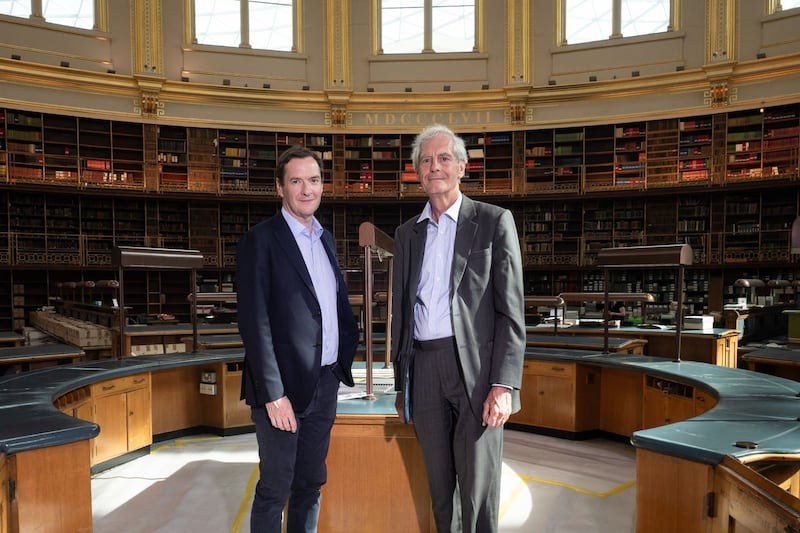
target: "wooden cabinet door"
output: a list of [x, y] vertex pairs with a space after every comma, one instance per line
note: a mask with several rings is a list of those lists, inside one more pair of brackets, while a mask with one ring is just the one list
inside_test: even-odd
[[697, 416], [709, 410], [717, 404], [716, 399], [710, 394], [704, 391], [694, 388], [694, 412], [692, 416]]
[[573, 432], [575, 424], [575, 397], [572, 375], [563, 377], [557, 376], [537, 376], [536, 385], [538, 396], [535, 412], [535, 425], [548, 428]]
[[695, 416], [695, 409], [693, 388], [682, 384], [669, 382], [665, 380], [654, 380], [660, 386], [652, 386], [648, 383], [644, 386], [643, 401], [643, 425], [645, 429], [678, 422]]
[[520, 392], [521, 410], [510, 417], [509, 422], [527, 425], [535, 425], [537, 406], [539, 402], [539, 398], [537, 383], [537, 376], [526, 361], [523, 371], [523, 377]]
[[224, 389], [222, 392], [224, 400], [224, 408], [225, 428], [245, 426], [252, 425], [251, 408], [244, 401], [240, 399], [241, 393], [241, 387], [242, 371], [223, 371], [223, 385]]
[[635, 372], [606, 368], [601, 371], [600, 412], [600, 428], [605, 431], [627, 437], [637, 430], [642, 429], [642, 374]]
[[0, 453], [0, 532], [5, 532], [10, 531], [9, 520], [9, 508], [10, 506], [8, 490], [9, 478], [9, 470], [7, 466], [7, 459], [5, 454]]
[[667, 397], [669, 396], [662, 391], [651, 387], [645, 387], [643, 395], [643, 410], [642, 415], [643, 419], [642, 427], [646, 429], [665, 425], [668, 418], [668, 404]]
[[534, 426], [570, 431], [574, 431], [575, 419], [575, 394], [574, 385], [575, 365], [556, 362], [534, 361], [525, 361], [523, 369], [523, 380], [520, 392], [521, 410], [511, 418], [511, 422]]
[[126, 394], [114, 394], [95, 398], [94, 403], [94, 420], [100, 427], [100, 433], [94, 440], [92, 463], [96, 464], [123, 454], [128, 451], [128, 437], [126, 412], [127, 408]]
[[150, 392], [149, 388], [140, 388], [142, 389], [132, 390], [126, 394], [127, 419], [127, 451], [133, 451], [148, 446], [152, 443], [152, 426]]
[[72, 409], [71, 416], [80, 419], [88, 421], [93, 421], [92, 412], [92, 405], [90, 401], [86, 401]]

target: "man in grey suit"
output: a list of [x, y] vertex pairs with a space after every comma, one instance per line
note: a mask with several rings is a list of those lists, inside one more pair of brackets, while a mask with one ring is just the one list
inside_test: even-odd
[[524, 304], [521, 254], [513, 215], [506, 209], [470, 199], [460, 192], [460, 182], [466, 170], [467, 154], [464, 141], [443, 125], [429, 126], [415, 138], [411, 159], [428, 200], [421, 214], [396, 229], [393, 279], [392, 342], [398, 413], [405, 421], [413, 421], [425, 462], [438, 532], [460, 531], [482, 533], [497, 532], [504, 424], [518, 408], [525, 346]]

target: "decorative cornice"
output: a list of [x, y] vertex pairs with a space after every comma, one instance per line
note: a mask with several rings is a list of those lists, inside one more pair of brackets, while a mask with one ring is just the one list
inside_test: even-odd
[[[687, 95], [685, 106], [671, 106], [668, 114], [676, 115], [702, 111], [702, 96], [721, 102], [727, 89], [727, 106], [734, 106], [731, 95], [741, 95], [741, 86], [749, 84], [763, 84], [773, 80], [800, 80], [800, 53], [744, 62], [729, 61], [705, 65], [701, 68], [664, 74], [577, 84], [554, 86], [511, 85], [500, 89], [444, 92], [376, 92], [341, 90], [313, 91], [271, 89], [191, 83], [169, 80], [157, 75], [139, 74], [132, 76], [74, 69], [0, 58], [0, 105], [68, 114], [91, 112], [101, 116], [130, 120], [130, 113], [145, 113], [140, 118], [201, 125], [221, 123], [224, 119], [187, 114], [187, 105], [192, 106], [281, 111], [273, 118], [289, 128], [351, 128], [366, 127], [350, 118], [370, 113], [391, 114], [437, 114], [481, 113], [480, 127], [503, 128], [510, 122], [544, 127], [574, 124], [580, 119], [568, 114], [564, 117], [533, 120], [535, 109], [568, 104], [583, 104], [632, 98], [664, 99], [670, 95]], [[134, 102], [135, 109], [127, 108], [126, 112], [107, 108], [85, 109], [80, 105], [61, 104], [64, 91], [123, 99]], [[796, 94], [777, 94], [772, 97], [734, 101], [737, 107], [796, 101]], [[617, 115], [599, 113], [590, 118], [580, 117], [581, 124], [617, 120]], [[19, 86], [36, 88], [34, 100], [25, 100], [24, 90], [5, 91], [3, 87]], [[181, 112], [170, 114], [170, 102], [180, 105]], [[41, 97], [48, 91], [62, 95], [50, 100]], [[654, 111], [645, 109], [639, 112], [644, 116], [652, 116]], [[291, 118], [296, 111], [298, 120], [293, 122]]]

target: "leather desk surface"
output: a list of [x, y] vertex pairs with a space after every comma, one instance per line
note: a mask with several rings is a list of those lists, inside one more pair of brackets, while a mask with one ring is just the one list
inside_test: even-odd
[[[741, 457], [758, 453], [800, 454], [800, 383], [764, 374], [695, 362], [673, 362], [667, 359], [636, 355], [603, 354], [585, 350], [567, 350], [555, 348], [527, 348], [526, 359], [567, 362], [632, 371], [678, 381], [706, 390], [718, 399], [717, 405], [700, 416], [684, 421], [634, 433], [631, 440], [634, 446], [707, 464], [716, 464], [726, 455]], [[207, 351], [133, 357], [120, 360], [107, 360], [51, 367], [0, 378], [0, 451], [6, 454], [89, 439], [98, 434], [98, 425], [64, 415], [51, 404], [58, 397], [85, 385], [117, 377], [178, 367], [242, 360], [242, 348]], [[394, 394], [377, 392], [375, 400], [344, 400], [339, 403], [339, 415], [361, 415], [394, 416]], [[760, 444], [756, 450], [739, 448], [735, 442], [750, 441]]]

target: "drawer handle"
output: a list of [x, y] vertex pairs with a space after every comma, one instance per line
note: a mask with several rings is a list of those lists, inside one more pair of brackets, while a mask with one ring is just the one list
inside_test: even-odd
[[555, 366], [557, 367], [551, 367], [551, 370], [559, 372], [564, 372], [565, 370], [565, 368], [563, 367], [559, 367]]
[[102, 390], [107, 391], [109, 390], [113, 390], [116, 386], [112, 384], [113, 385], [104, 385], [102, 388]]
[[133, 380], [134, 385], [135, 384], [139, 384], [145, 382], [145, 378], [137, 378]]

